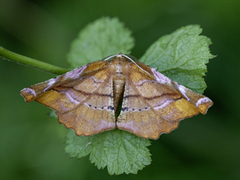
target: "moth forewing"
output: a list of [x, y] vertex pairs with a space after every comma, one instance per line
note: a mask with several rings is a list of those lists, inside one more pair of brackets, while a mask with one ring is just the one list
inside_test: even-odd
[[[187, 88], [173, 81], [154, 69], [140, 62], [134, 62], [130, 56], [119, 53], [119, 54], [107, 57], [103, 60], [87, 64], [60, 76], [24, 89], [19, 93], [24, 97], [27, 102], [36, 101], [45, 105], [55, 110], [60, 122], [68, 128], [73, 128], [77, 135], [83, 135], [88, 136], [118, 127], [120, 129], [125, 130], [145, 138], [157, 139], [163, 133], [168, 133], [177, 128], [180, 120], [196, 115], [199, 113], [205, 114], [208, 108], [213, 104], [211, 100], [205, 96], [194, 92]], [[115, 114], [118, 108], [122, 111], [116, 120]]]

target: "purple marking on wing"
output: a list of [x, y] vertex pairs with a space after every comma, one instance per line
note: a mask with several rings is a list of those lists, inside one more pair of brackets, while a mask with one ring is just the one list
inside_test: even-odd
[[94, 81], [95, 82], [101, 82], [101, 83], [105, 81], [103, 80], [101, 80], [101, 81], [93, 76], [91, 77]]
[[172, 111], [171, 112], [168, 116], [165, 116], [165, 120], [172, 119], [172, 115], [174, 114], [174, 110]]
[[205, 104], [211, 102], [211, 100], [209, 98], [205, 97], [200, 99], [199, 99], [196, 104], [196, 108], [197, 107], [202, 104]]
[[[72, 96], [70, 97], [74, 98], [74, 100], [76, 100], [78, 102], [82, 102], [85, 98], [82, 97], [82, 96], [86, 97], [82, 94], [80, 93], [77, 95], [73, 93], [75, 92], [71, 92], [75, 90], [74, 89], [70, 89], [72, 90], [67, 91], [63, 91], [64, 95], [65, 93], [66, 92], [70, 95], [68, 96]], [[82, 98], [80, 98], [81, 96]]]
[[63, 77], [62, 81], [66, 80], [67, 79], [75, 79], [79, 78], [81, 74], [85, 69], [88, 66], [86, 65], [83, 66], [68, 72], [62, 75], [55, 78], [49, 79], [48, 82], [48, 86], [42, 91], [45, 92], [49, 89], [57, 82], [58, 82], [58, 79], [62, 77]]
[[106, 119], [102, 119], [102, 117], [98, 122], [98, 124], [97, 125], [99, 130], [104, 129], [106, 129], [106, 127], [111, 128], [109, 127], [114, 128], [116, 127], [115, 122], [111, 121], [106, 121]]
[[168, 99], [163, 101], [166, 101], [154, 107], [155, 110], [156, 108], [156, 110], [164, 108], [174, 101], [175, 100]]
[[160, 73], [153, 68], [151, 68], [151, 70], [157, 81], [158, 82], [162, 84], [167, 84], [165, 83], [170, 84], [171, 84], [172, 80]]
[[142, 80], [138, 82], [135, 82], [133, 83], [137, 86], [141, 86], [143, 83], [148, 82], [151, 80], [143, 79], [145, 80]]
[[175, 83], [175, 85], [176, 85], [178, 89], [186, 99], [186, 100], [190, 101], [190, 100], [186, 94], [186, 90], [190, 90], [188, 89], [187, 88], [183, 86], [178, 84], [179, 83]]
[[48, 86], [42, 91], [45, 92], [56, 82], [56, 79], [54, 78], [48, 80]]
[[78, 105], [80, 102], [75, 99], [74, 100], [74, 95], [70, 94], [70, 93], [66, 91], [62, 93], [65, 94], [70, 101], [75, 104]]
[[65, 107], [62, 103], [61, 101], [61, 111], [65, 111], [65, 112], [69, 111], [69, 109]]
[[117, 126], [119, 123], [121, 128], [130, 129], [135, 129], [136, 128], [134, 122], [135, 121], [129, 121], [122, 123], [120, 122], [122, 121], [118, 122], [117, 120]]
[[21, 91], [29, 95], [34, 95], [34, 97], [36, 97], [36, 93], [35, 90], [34, 90], [30, 88], [25, 88]]
[[65, 74], [64, 75], [65, 78], [69, 78], [74, 79], [80, 78], [79, 77], [84, 70], [86, 69], [87, 65], [83, 65], [85, 66], [82, 66], [78, 68], [68, 72]]

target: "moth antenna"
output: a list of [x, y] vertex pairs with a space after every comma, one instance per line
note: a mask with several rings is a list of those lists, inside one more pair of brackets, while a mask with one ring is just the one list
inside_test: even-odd
[[105, 61], [107, 61], [112, 58], [117, 56], [119, 54], [115, 55], [111, 55], [103, 59]]

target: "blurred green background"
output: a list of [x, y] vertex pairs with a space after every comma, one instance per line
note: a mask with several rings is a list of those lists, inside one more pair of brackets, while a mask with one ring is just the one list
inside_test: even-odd
[[103, 16], [118, 17], [131, 30], [136, 41], [136, 45], [132, 53], [137, 58], [141, 57], [149, 46], [161, 36], [172, 32], [178, 28], [190, 24], [200, 24], [203, 29], [203, 34], [211, 38], [213, 43], [210, 47], [213, 54], [217, 55], [208, 65], [208, 72], [205, 78], [208, 86], [204, 94], [214, 100], [214, 105], [205, 116], [201, 115], [182, 121], [179, 128], [171, 133], [162, 135], [157, 141], [152, 141], [151, 149], [153, 163], [146, 167], [136, 175], [128, 175], [112, 176], [108, 175], [107, 170], [99, 170], [89, 162], [88, 157], [77, 159], [70, 158], [64, 151], [65, 134], [67, 130], [54, 119], [46, 115], [51, 111], [46, 107], [34, 102], [30, 104], [26, 104], [18, 92], [23, 88], [46, 80], [55, 76], [43, 72], [0, 59], [0, 148], [0, 179], [96, 179], [170, 179], [240, 179], [240, 98], [239, 94], [240, 90], [239, 78], [240, 74], [240, 0], [199, 0], [195, 1], [187, 0], [127, 0], [107, 0], [103, 1], [91, 0], [86, 1], [76, 0], [0, 0], [0, 46], [23, 55], [67, 68], [66, 55], [70, 48], [71, 41], [76, 38], [79, 30], [91, 22]]

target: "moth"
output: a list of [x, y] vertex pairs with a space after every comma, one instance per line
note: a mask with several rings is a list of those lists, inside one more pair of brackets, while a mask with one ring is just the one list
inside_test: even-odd
[[[26, 102], [36, 101], [53, 109], [56, 113], [60, 123], [65, 125], [66, 128], [72, 128], [77, 135], [90, 136], [105, 131], [117, 128], [127, 131], [144, 138], [157, 139], [163, 133], [168, 133], [177, 128], [180, 121], [201, 113], [205, 115], [209, 107], [214, 103], [207, 97], [197, 93], [173, 81], [167, 77], [141, 62], [134, 62], [130, 56], [120, 53], [104, 59], [87, 64], [64, 74], [35, 85], [23, 89], [20, 93], [25, 99]], [[119, 117], [116, 117], [116, 111], [120, 111]]]

